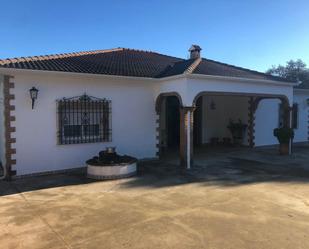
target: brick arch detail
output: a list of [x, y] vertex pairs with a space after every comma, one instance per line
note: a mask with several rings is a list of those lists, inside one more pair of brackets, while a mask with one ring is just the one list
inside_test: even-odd
[[161, 128], [161, 114], [162, 102], [164, 98], [174, 96], [178, 99], [180, 107], [181, 109], [183, 106], [183, 104], [182, 99], [180, 94], [176, 92], [165, 92], [167, 93], [162, 93], [157, 96], [155, 104], [156, 116], [156, 157], [160, 157], [162, 154], [162, 136], [163, 136]]
[[[247, 130], [248, 138], [248, 142], [250, 147], [253, 148], [255, 145], [255, 113], [257, 109], [260, 102], [265, 99], [279, 99], [282, 103], [285, 109], [284, 116], [284, 124], [286, 127], [290, 127], [290, 113], [291, 109], [288, 97], [284, 95], [270, 94], [243, 93], [227, 92], [204, 91], [202, 91], [196, 95], [193, 101], [192, 106], [196, 106], [196, 102], [199, 97], [204, 96], [232, 96], [247, 97], [249, 98], [248, 105], [248, 132]], [[309, 132], [308, 134], [308, 141], [309, 139]]]
[[178, 101], [179, 101], [180, 107], [183, 107], [183, 103], [181, 95], [177, 92], [165, 92], [167, 93], [162, 93], [157, 96], [155, 105], [155, 109], [157, 114], [160, 113], [161, 109], [161, 105], [164, 98], [173, 96], [177, 97]]

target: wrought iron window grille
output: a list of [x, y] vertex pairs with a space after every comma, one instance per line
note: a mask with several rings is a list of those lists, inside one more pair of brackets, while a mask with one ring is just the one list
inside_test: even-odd
[[64, 98], [57, 100], [58, 134], [58, 144], [76, 144], [85, 143], [108, 142], [112, 140], [111, 112], [111, 101], [104, 98], [103, 99], [83, 94], [84, 95], [68, 98]]

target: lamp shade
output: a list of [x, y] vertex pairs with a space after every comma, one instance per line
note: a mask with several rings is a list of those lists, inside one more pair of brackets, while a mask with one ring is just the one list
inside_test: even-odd
[[29, 90], [31, 99], [33, 100], [37, 99], [38, 93], [39, 90], [37, 88], [33, 87]]
[[213, 99], [212, 101], [211, 99], [210, 108], [212, 110], [216, 110], [216, 104]]

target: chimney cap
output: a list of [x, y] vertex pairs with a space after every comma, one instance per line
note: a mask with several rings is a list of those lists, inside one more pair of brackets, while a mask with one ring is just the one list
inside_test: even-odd
[[193, 44], [189, 49], [190, 53], [192, 51], [201, 51], [202, 49], [199, 45], [195, 45]]

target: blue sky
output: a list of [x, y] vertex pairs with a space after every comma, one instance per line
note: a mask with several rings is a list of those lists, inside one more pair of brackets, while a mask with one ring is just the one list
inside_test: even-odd
[[309, 67], [309, 0], [232, 0], [199, 0], [141, 1], [118, 0], [112, 1], [50, 0], [30, 1], [32, 0], [8, 1], [0, 0], [1, 11], [0, 34], [0, 58], [59, 53], [120, 47], [125, 47], [149, 50], [184, 58], [188, 56], [187, 50], [192, 43], [200, 45], [203, 49], [203, 57], [253, 69], [264, 71], [274, 64], [284, 63], [290, 59], [303, 59]]

